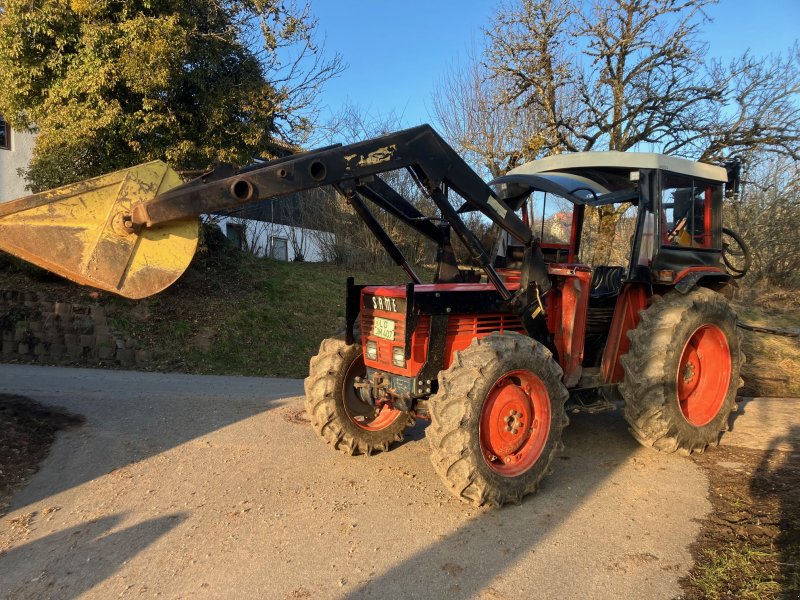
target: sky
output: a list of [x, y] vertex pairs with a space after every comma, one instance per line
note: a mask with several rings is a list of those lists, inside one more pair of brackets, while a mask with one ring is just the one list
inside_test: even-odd
[[[320, 98], [322, 117], [336, 113], [349, 101], [374, 118], [394, 113], [401, 118], [403, 127], [432, 121], [431, 97], [437, 81], [453, 66], [463, 61], [470, 46], [480, 46], [483, 35], [482, 28], [487, 27], [498, 1], [491, 0], [311, 0], [312, 11], [318, 19], [318, 33], [324, 37], [327, 51], [339, 53], [348, 67], [340, 77], [327, 83]], [[797, 39], [800, 20], [800, 0], [723, 0], [706, 11], [714, 21], [705, 27], [710, 57], [734, 58], [749, 48], [757, 57], [784, 51]]]

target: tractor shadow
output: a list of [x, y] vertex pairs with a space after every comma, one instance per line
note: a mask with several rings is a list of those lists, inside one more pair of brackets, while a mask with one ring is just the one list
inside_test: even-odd
[[[683, 458], [663, 455], [640, 447], [629, 434], [621, 413], [617, 411], [598, 415], [570, 414], [571, 423], [564, 431], [565, 451], [554, 461], [553, 472], [544, 479], [538, 493], [528, 497], [519, 505], [493, 509], [477, 509], [477, 515], [461, 524], [456, 530], [358, 586], [343, 597], [349, 600], [393, 597], [501, 600], [505, 598], [527, 597], [535, 590], [535, 597], [561, 597], [572, 587], [563, 577], [596, 579], [599, 569], [601, 579], [632, 569], [642, 569], [641, 578], [647, 580], [649, 570], [671, 569], [666, 578], [677, 580], [676, 565], [649, 561], [668, 560], [645, 552], [637, 553], [636, 548], [653, 540], [636, 540], [636, 534], [650, 536], [650, 530], [664, 527], [659, 516], [646, 513], [647, 509], [670, 510], [663, 502], [655, 501], [650, 507], [629, 510], [627, 506], [655, 479], [665, 479], [658, 461], [672, 461], [671, 472]], [[674, 483], [665, 481], [653, 485], [654, 495]], [[582, 532], [565, 544], [564, 537], [577, 529]], [[412, 435], [424, 435], [424, 429], [418, 423]], [[583, 588], [576, 584], [573, 597], [581, 597]], [[632, 495], [626, 491], [625, 485], [638, 487]], [[573, 564], [585, 552], [586, 560]], [[507, 584], [517, 579], [517, 587]]]
[[800, 426], [794, 424], [786, 434], [773, 438], [751, 477], [750, 490], [754, 498], [772, 497], [778, 501], [780, 513], [778, 525], [779, 533], [774, 543], [780, 556], [779, 565], [782, 577], [782, 590], [786, 597], [800, 597], [800, 493]]
[[[192, 440], [285, 404], [285, 399], [302, 394], [302, 381], [186, 375], [11, 365], [0, 365], [0, 392], [22, 395], [47, 405], [59, 407], [86, 419], [83, 426], [60, 433], [36, 475], [12, 499], [12, 510], [40, 501], [105, 475], [122, 467], [141, 461]], [[11, 369], [14, 373], [8, 377], [5, 372]]]
[[[0, 596], [9, 600], [25, 598], [55, 598], [70, 599], [80, 597], [119, 570], [124, 564], [182, 523], [186, 517], [182, 512], [143, 521], [137, 524], [117, 529], [126, 515], [118, 514], [95, 519], [45, 536], [0, 553], [2, 564], [0, 571]], [[1, 573], [14, 574], [14, 580], [26, 582], [15, 587]], [[70, 548], [68, 555], [58, 550], [63, 548]], [[146, 589], [136, 589], [137, 593], [146, 593]]]

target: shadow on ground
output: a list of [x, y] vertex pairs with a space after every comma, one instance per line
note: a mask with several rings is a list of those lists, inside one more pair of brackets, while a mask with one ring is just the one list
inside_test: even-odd
[[[68, 599], [77, 598], [108, 578], [126, 562], [184, 521], [185, 515], [177, 513], [148, 520], [129, 527], [116, 529], [126, 516], [121, 514], [95, 519], [20, 545], [1, 553], [4, 571], [15, 574], [15, 579], [19, 580], [19, 575], [24, 572], [27, 583], [12, 589], [0, 573], [0, 596], [9, 600], [20, 598], [55, 598]], [[47, 556], [59, 563], [50, 570]], [[64, 548], [70, 548], [69, 554], [53, 552]], [[135, 589], [135, 593], [146, 593], [147, 589]], [[126, 585], [122, 582], [120, 592], [125, 591]], [[54, 576], [51, 570], [59, 573], [58, 577]], [[135, 582], [130, 582], [130, 588], [135, 587]]]
[[[492, 600], [521, 597], [535, 593], [535, 597], [557, 597], [564, 589], [563, 574], [570, 572], [584, 579], [575, 592], [593, 587], [586, 577], [597, 579], [598, 583], [617, 572], [640, 568], [673, 570], [681, 567], [664, 556], [624, 550], [640, 546], [631, 540], [637, 533], [644, 536], [649, 527], [630, 522], [610, 526], [607, 537], [597, 535], [597, 528], [607, 526], [605, 518], [624, 518], [624, 498], [635, 500], [625, 490], [609, 489], [608, 478], [640, 448], [630, 435], [620, 412], [600, 415], [571, 415], [571, 424], [564, 431], [565, 452], [554, 462], [554, 472], [545, 479], [539, 492], [526, 498], [520, 505], [481, 511], [451, 534], [443, 537], [343, 596], [350, 600], [387, 597], [468, 599], [481, 598]], [[594, 500], [601, 506], [607, 502], [615, 503], [608, 515], [594, 514], [585, 521], [586, 537], [576, 537], [568, 543], [554, 541], [560, 528]], [[552, 564], [553, 555], [563, 554], [566, 561], [586, 551], [588, 560], [582, 565], [564, 566], [558, 578], [546, 573], [516, 572], [516, 565], [524, 560], [530, 565], [530, 556], [543, 552], [541, 564]], [[416, 429], [411, 432], [415, 439], [420, 433]], [[603, 589], [597, 589], [598, 597], [603, 597]], [[593, 576], [599, 559], [601, 566]]]
[[[791, 427], [789, 434], [773, 440], [751, 478], [751, 491], [755, 497], [772, 497], [778, 500], [780, 516], [778, 523], [779, 533], [775, 541], [780, 557], [781, 585], [786, 598], [793, 597], [800, 598], [800, 426]], [[787, 443], [791, 449], [788, 453], [777, 450], [778, 445], [786, 447]]]
[[55, 455], [73, 447], [80, 448], [79, 456], [60, 456], [61, 469], [39, 485], [26, 487], [14, 496], [11, 509], [38, 501], [89, 481], [134, 462], [140, 461], [186, 442], [284, 404], [284, 399], [302, 393], [302, 382], [298, 380], [203, 376], [12, 365], [0, 365], [0, 393], [21, 394], [48, 405], [61, 407], [86, 419], [85, 426], [65, 433], [56, 440], [43, 466]]

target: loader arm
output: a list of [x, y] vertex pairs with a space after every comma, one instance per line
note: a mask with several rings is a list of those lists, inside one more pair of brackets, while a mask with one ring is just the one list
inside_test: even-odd
[[490, 258], [479, 242], [450, 205], [444, 192], [445, 188], [455, 191], [470, 205], [508, 232], [522, 244], [529, 247], [533, 239], [531, 231], [495, 193], [430, 126], [424, 125], [349, 145], [329, 147], [248, 167], [237, 171], [224, 168], [135, 205], [124, 221], [132, 229], [154, 227], [190, 216], [237, 208], [251, 203], [330, 185], [345, 195], [350, 203], [397, 264], [405, 269], [413, 281], [419, 281], [396, 246], [371, 215], [359, 196], [367, 199], [399, 218], [440, 245], [445, 243], [442, 230], [428, 221], [408, 202], [380, 178], [380, 174], [405, 168], [412, 171], [450, 225], [485, 271], [488, 278], [507, 301], [512, 296], [490, 263]]
[[[198, 215], [239, 208], [249, 204], [329, 185], [340, 191], [397, 264], [404, 268], [413, 282], [420, 282], [400, 251], [369, 210], [365, 200], [393, 215], [439, 245], [439, 256], [450, 261], [437, 271], [452, 278], [457, 272], [448, 235], [453, 229], [505, 301], [528, 304], [523, 296], [532, 280], [544, 291], [549, 287], [545, 268], [525, 273], [516, 299], [491, 265], [490, 257], [450, 203], [447, 193], [452, 190], [532, 252], [540, 252], [529, 227], [509, 207], [430, 126], [424, 125], [348, 145], [327, 147], [241, 168], [224, 165], [182, 185], [166, 165], [156, 162], [18, 200], [0, 206], [0, 248], [71, 279], [136, 299], [155, 293], [174, 282], [188, 265], [196, 243], [196, 220]], [[379, 177], [382, 173], [406, 168], [439, 209], [445, 223], [437, 225], [418, 211], [410, 202]], [[30, 235], [33, 223], [40, 227], [42, 240]], [[544, 260], [531, 262], [544, 265]]]
[[444, 185], [455, 191], [469, 203], [511, 234], [522, 244], [530, 244], [532, 232], [494, 192], [430, 126], [425, 125], [345, 146], [330, 147], [249, 167], [231, 173], [225, 170], [218, 176], [214, 172], [157, 196], [152, 200], [134, 205], [131, 217], [131, 226], [152, 226], [197, 215], [235, 208], [257, 201], [350, 181], [357, 185], [368, 185], [374, 176], [397, 169], [409, 168], [422, 175], [421, 180], [430, 193]]

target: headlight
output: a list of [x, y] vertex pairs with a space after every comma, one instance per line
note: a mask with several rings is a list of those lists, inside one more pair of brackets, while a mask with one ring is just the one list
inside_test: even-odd
[[405, 367], [404, 347], [394, 347], [392, 354], [392, 364], [398, 367]]
[[376, 361], [378, 357], [377, 345], [375, 341], [369, 340], [366, 343], [366, 350], [365, 355], [368, 360]]

